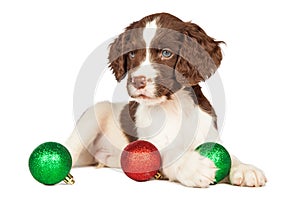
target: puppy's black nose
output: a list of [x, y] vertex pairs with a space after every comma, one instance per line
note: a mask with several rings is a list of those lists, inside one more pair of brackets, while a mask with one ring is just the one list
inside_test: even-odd
[[146, 77], [144, 76], [134, 76], [136, 77], [132, 77], [132, 82], [133, 86], [137, 89], [141, 89], [145, 88], [146, 84]]

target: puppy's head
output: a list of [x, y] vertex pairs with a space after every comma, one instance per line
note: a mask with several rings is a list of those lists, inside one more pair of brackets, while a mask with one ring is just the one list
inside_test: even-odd
[[110, 65], [108, 66], [112, 69], [117, 81], [121, 81], [127, 74], [127, 88], [130, 96], [140, 102], [154, 104], [162, 102], [171, 98], [174, 93], [183, 87], [195, 85], [202, 81], [204, 81], [212, 75], [217, 69], [222, 59], [221, 49], [219, 48], [220, 41], [216, 41], [210, 37], [196, 24], [189, 22], [184, 22], [172, 15], [165, 13], [160, 13], [145, 17], [139, 21], [133, 23], [125, 29], [125, 32], [119, 35], [110, 46], [109, 59]]

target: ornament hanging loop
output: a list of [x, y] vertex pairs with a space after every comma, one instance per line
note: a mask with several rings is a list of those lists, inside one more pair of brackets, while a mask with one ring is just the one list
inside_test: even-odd
[[64, 180], [65, 183], [71, 185], [72, 185], [76, 182], [75, 181], [72, 175], [70, 174], [68, 174], [66, 178]]
[[162, 174], [158, 171], [154, 176], [155, 179], [158, 180], [163, 180], [164, 178]]

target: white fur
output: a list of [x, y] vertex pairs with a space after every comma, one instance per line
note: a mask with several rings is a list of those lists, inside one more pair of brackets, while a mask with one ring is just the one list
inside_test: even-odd
[[[142, 105], [152, 106], [163, 103], [164, 102], [167, 100], [166, 96], [161, 96], [163, 97], [143, 98], [135, 98], [135, 102], [136, 101]], [[151, 96], [145, 95], [149, 97]]]
[[143, 38], [146, 44], [146, 48], [149, 48], [152, 40], [153, 40], [154, 37], [156, 33], [157, 28], [157, 24], [156, 20], [154, 20], [152, 21], [147, 23], [143, 31]]
[[146, 56], [145, 61], [140, 65], [148, 67], [147, 66], [151, 65], [150, 56], [150, 52], [149, 48], [152, 41], [155, 36], [157, 29], [157, 27], [156, 20], [150, 21], [152, 22], [147, 23], [143, 31], [143, 38], [146, 44]]
[[142, 76], [146, 76], [146, 78], [148, 79], [148, 83], [150, 78], [152, 82], [157, 75], [158, 73], [158, 71], [154, 69], [151, 65], [147, 64], [146, 65], [144, 61], [136, 70], [131, 73], [131, 77], [134, 78], [132, 77]]
[[188, 151], [182, 156], [173, 165], [165, 167], [163, 173], [168, 177], [170, 181], [177, 181], [181, 183], [186, 186], [193, 187], [207, 187], [216, 180], [213, 178], [215, 177], [215, 173], [217, 169], [212, 161], [202, 156], [197, 152], [193, 151]]
[[267, 180], [264, 174], [261, 170], [256, 167], [252, 165], [240, 163], [236, 165], [233, 165], [231, 168], [229, 179], [230, 183], [234, 185], [243, 186], [248, 186], [257, 187], [265, 185], [265, 184], [267, 181]]
[[[73, 166], [77, 166], [88, 165], [96, 163], [101, 163], [108, 166], [113, 167], [120, 167], [119, 158], [122, 150], [128, 143], [127, 138], [122, 134], [119, 121], [120, 121], [120, 114], [126, 103], [119, 103], [101, 102], [88, 109], [78, 121], [71, 135], [67, 141], [66, 146], [70, 151], [72, 156]], [[85, 148], [89, 152], [85, 155], [81, 155], [81, 153]]]

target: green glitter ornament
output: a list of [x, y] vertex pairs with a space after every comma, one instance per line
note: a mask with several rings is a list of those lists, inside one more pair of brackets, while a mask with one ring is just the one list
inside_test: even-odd
[[74, 179], [69, 173], [71, 169], [72, 163], [72, 159], [70, 154], [66, 147], [58, 143], [54, 142], [47, 142], [38, 146], [31, 154], [29, 160], [29, 168], [32, 175], [37, 181], [43, 184], [48, 185], [53, 185], [58, 183], [64, 180], [68, 184], [74, 184]]
[[215, 179], [215, 183], [217, 183], [222, 180], [229, 174], [231, 166], [231, 159], [229, 154], [227, 150], [221, 145], [217, 143], [211, 142], [206, 142], [208, 143], [204, 143], [197, 147], [195, 150], [203, 156], [206, 157], [214, 162], [215, 166], [219, 169], [216, 172]]

